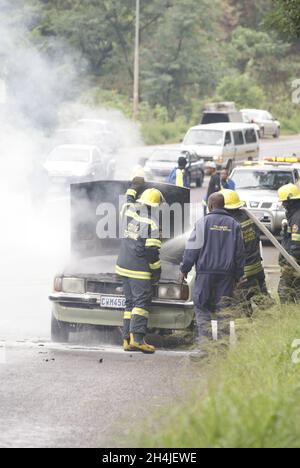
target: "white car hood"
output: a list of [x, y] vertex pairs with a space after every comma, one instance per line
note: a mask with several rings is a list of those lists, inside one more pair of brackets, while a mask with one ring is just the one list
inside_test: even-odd
[[273, 203], [279, 202], [278, 201], [278, 196], [276, 191], [268, 190], [256, 190], [238, 189], [237, 191], [242, 201], [246, 202]]
[[190, 151], [194, 152], [199, 156], [208, 157], [212, 157], [216, 156], [217, 157], [222, 155], [222, 146], [208, 145], [187, 145], [183, 144], [181, 148], [182, 151]]

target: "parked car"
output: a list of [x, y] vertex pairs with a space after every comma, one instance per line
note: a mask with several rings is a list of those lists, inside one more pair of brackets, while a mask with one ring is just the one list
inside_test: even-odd
[[[72, 209], [72, 253], [75, 259], [64, 271], [55, 277], [54, 290], [49, 297], [53, 305], [51, 332], [53, 341], [68, 342], [70, 332], [80, 331], [84, 326], [95, 326], [102, 330], [107, 330], [116, 343], [121, 343], [121, 330], [125, 305], [125, 298], [121, 278], [115, 274], [115, 267], [120, 246], [120, 239], [113, 234], [109, 239], [106, 234], [101, 236], [99, 208], [103, 204], [115, 207], [115, 214], [121, 211], [120, 199], [127, 200], [124, 196], [128, 187], [128, 182], [94, 182], [87, 184], [76, 184], [71, 187]], [[178, 280], [179, 268], [185, 246], [182, 234], [188, 230], [190, 225], [189, 212], [183, 207], [190, 202], [190, 190], [164, 184], [156, 184], [155, 187], [161, 191], [166, 201], [170, 206], [177, 202], [182, 208], [182, 222], [172, 216], [167, 205], [165, 211], [162, 207], [162, 221], [170, 228], [171, 238], [164, 239], [161, 255], [162, 263], [162, 274], [159, 284], [155, 290], [149, 322], [150, 332], [165, 334], [178, 330], [186, 330], [193, 327], [194, 319], [194, 308], [192, 298], [192, 292], [194, 281], [194, 273], [190, 274], [187, 283], [182, 285]], [[109, 220], [113, 223], [120, 217], [110, 215]], [[119, 233], [118, 222], [113, 231]]]
[[48, 156], [44, 164], [44, 167], [48, 174], [51, 184], [60, 184], [67, 185], [84, 180], [106, 180], [113, 179], [115, 170], [115, 162], [111, 156], [105, 154], [97, 146], [79, 145], [62, 145], [53, 149]]
[[204, 180], [204, 161], [198, 157], [196, 153], [192, 152], [184, 152], [180, 149], [156, 149], [153, 153], [149, 160], [146, 162], [145, 169], [145, 176], [148, 181], [162, 182], [166, 182], [171, 172], [177, 164], [179, 157], [184, 156], [188, 162], [187, 170], [190, 182], [195, 183], [197, 187], [201, 187]]
[[281, 126], [280, 122], [275, 119], [269, 112], [264, 110], [250, 109], [242, 109], [241, 112], [251, 123], [256, 123], [259, 127], [259, 133], [261, 138], [268, 136], [272, 136], [275, 138], [280, 138]]
[[278, 200], [278, 189], [284, 185], [291, 183], [299, 183], [299, 170], [291, 164], [259, 164], [255, 163], [252, 165], [247, 165], [243, 167], [238, 167], [234, 169], [231, 175], [231, 179], [235, 182], [236, 188], [240, 196], [241, 200], [245, 202], [248, 210], [253, 212], [258, 219], [265, 224], [272, 233], [278, 233], [281, 229], [282, 222], [286, 215], [285, 211], [282, 205]]
[[256, 126], [242, 123], [221, 123], [217, 124], [202, 125], [191, 128], [187, 133], [183, 141], [181, 149], [184, 151], [195, 152], [199, 158], [205, 161], [215, 161], [219, 168], [227, 168], [229, 171], [238, 164], [243, 162], [248, 159], [256, 159], [259, 154], [259, 138]]

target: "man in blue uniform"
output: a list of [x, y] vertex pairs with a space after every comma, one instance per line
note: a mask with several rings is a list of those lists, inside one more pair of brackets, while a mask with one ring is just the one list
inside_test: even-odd
[[193, 294], [193, 298], [196, 310], [196, 317], [198, 329], [199, 342], [200, 346], [204, 339], [210, 336], [210, 329], [211, 313], [218, 312], [218, 319], [222, 320], [221, 311], [230, 305], [235, 286], [244, 275], [245, 255], [244, 245], [240, 226], [224, 209], [225, 202], [224, 197], [220, 192], [209, 196], [209, 215], [199, 220], [188, 242], [181, 267], [182, 279], [186, 278], [191, 269], [195, 266], [197, 275]]
[[187, 165], [187, 159], [184, 157], [180, 157], [178, 160], [178, 166], [173, 169], [168, 179], [168, 183], [175, 185], [179, 187], [184, 187], [189, 188], [190, 185], [189, 180], [188, 174], [186, 169]]

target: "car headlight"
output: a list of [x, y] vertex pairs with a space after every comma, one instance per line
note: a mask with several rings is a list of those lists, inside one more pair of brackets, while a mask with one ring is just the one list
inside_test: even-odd
[[63, 278], [62, 281], [62, 291], [66, 293], [80, 294], [84, 294], [85, 292], [85, 281], [84, 279], [76, 278]]
[[158, 297], [159, 299], [180, 300], [188, 300], [189, 296], [189, 289], [188, 285], [171, 284], [167, 284], [165, 285], [160, 285], [158, 289]]

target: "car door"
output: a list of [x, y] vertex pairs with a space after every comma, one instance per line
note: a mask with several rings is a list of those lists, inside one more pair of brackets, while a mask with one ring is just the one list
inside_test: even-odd
[[199, 175], [200, 161], [199, 157], [194, 153], [190, 153], [189, 156], [189, 166], [190, 180], [194, 183], [197, 179]]
[[264, 112], [263, 117], [264, 127], [265, 131], [265, 135], [274, 135], [276, 132], [275, 128], [275, 124], [273, 118], [270, 113], [266, 112]]
[[223, 151], [223, 166], [228, 168], [228, 164], [232, 161], [234, 162], [236, 154], [235, 153], [235, 148], [233, 136], [231, 132], [229, 131], [228, 130], [225, 134], [224, 146]]
[[246, 158], [246, 152], [244, 134], [243, 130], [235, 130], [237, 131], [233, 131], [233, 135], [235, 150], [235, 163], [239, 163], [243, 162]]

